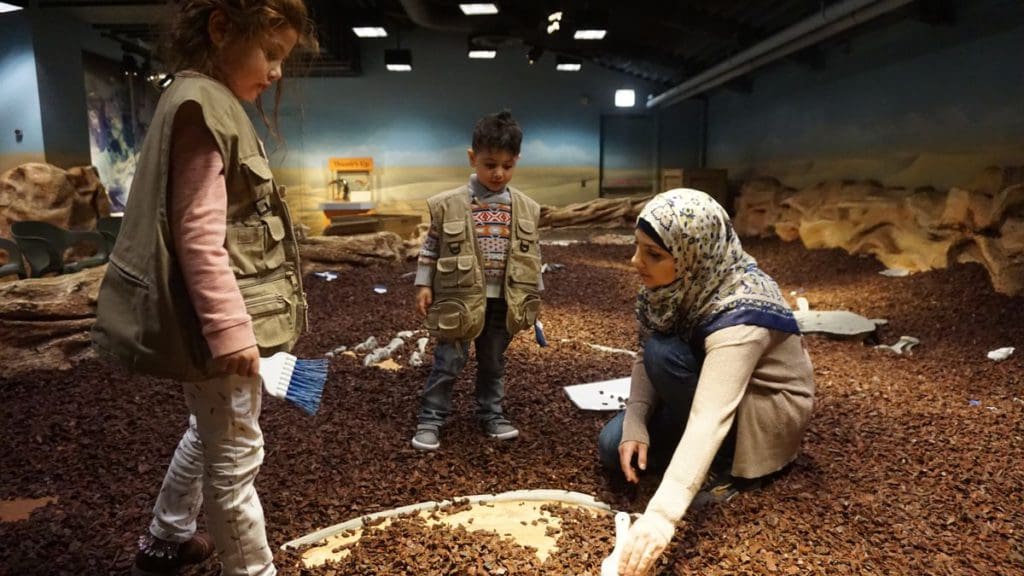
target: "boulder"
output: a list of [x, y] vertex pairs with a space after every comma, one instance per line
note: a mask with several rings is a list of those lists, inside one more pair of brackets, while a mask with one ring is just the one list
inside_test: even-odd
[[[95, 230], [97, 218], [110, 215], [111, 209], [110, 199], [95, 168], [91, 166], [76, 167], [65, 170], [53, 165], [42, 163], [27, 163], [8, 170], [0, 174], [0, 237], [11, 238], [11, 223], [21, 221], [43, 221], [66, 229], [77, 230]], [[6, 253], [0, 253], [0, 264], [8, 262]]]

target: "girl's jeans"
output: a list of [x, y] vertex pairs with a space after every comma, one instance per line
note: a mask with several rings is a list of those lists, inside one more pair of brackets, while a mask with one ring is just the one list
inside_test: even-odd
[[[647, 426], [650, 443], [648, 450], [647, 470], [655, 472], [662, 471], [668, 466], [685, 429], [700, 375], [702, 360], [695, 355], [688, 344], [676, 335], [655, 333], [645, 342], [643, 361], [647, 375], [655, 389], [660, 403], [655, 407]], [[603, 427], [598, 440], [599, 456], [604, 467], [613, 470], [621, 470], [618, 451], [625, 411], [618, 414]], [[719, 451], [719, 456], [732, 454], [731, 445], [733, 434], [731, 433]]]
[[204, 505], [208, 526], [221, 562], [223, 576], [273, 576], [276, 572], [266, 536], [263, 511], [254, 486], [254, 481], [264, 457], [262, 433], [258, 422], [262, 398], [261, 378], [226, 376], [205, 381], [184, 383], [185, 399], [190, 412], [189, 425], [177, 447], [157, 499], [150, 531], [157, 538], [174, 542], [186, 542], [195, 532], [200, 505]]
[[[481, 422], [503, 418], [502, 403], [505, 393], [504, 387], [505, 353], [511, 339], [506, 327], [507, 302], [501, 298], [487, 298], [484, 329], [474, 341], [477, 361], [476, 386], [477, 416]], [[452, 392], [455, 381], [468, 360], [469, 341], [439, 341], [434, 350], [434, 364], [423, 391], [420, 411], [418, 416], [419, 424], [440, 427], [452, 410]]]

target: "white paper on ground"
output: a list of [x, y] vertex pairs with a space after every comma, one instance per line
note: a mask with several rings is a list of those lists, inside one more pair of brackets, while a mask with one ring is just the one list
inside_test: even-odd
[[1006, 359], [1015, 352], [1015, 347], [1003, 347], [988, 352], [987, 355], [988, 358], [995, 361], [1001, 361]]
[[630, 381], [629, 376], [617, 379], [569, 386], [563, 387], [572, 404], [583, 410], [608, 411], [619, 410], [624, 408], [629, 395]]

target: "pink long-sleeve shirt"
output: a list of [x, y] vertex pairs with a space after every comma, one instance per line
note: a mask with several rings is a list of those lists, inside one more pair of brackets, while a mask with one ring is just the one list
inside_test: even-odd
[[212, 356], [216, 358], [256, 345], [252, 324], [234, 275], [229, 265], [229, 256], [225, 247], [227, 195], [223, 158], [215, 140], [202, 118], [202, 112], [198, 105], [187, 102], [176, 114], [172, 136], [169, 184], [169, 223], [178, 262]]

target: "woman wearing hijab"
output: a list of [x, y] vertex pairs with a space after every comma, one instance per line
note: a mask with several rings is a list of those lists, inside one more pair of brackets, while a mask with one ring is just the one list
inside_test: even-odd
[[604, 466], [621, 470], [629, 482], [638, 482], [638, 470], [664, 470], [662, 481], [640, 519], [631, 527], [620, 558], [619, 573], [628, 576], [646, 575], [669, 544], [677, 524], [698, 495], [711, 470], [717, 489], [700, 495], [726, 501], [739, 490], [758, 486], [762, 478], [780, 471], [795, 459], [814, 404], [813, 370], [794, 317], [774, 280], [762, 271], [752, 257], [745, 253], [724, 209], [706, 193], [689, 189], [674, 189], [655, 196], [638, 217], [636, 232], [637, 248], [632, 260], [643, 285], [635, 302], [642, 348], [632, 371], [630, 396], [625, 409], [604, 427], [598, 444]]

